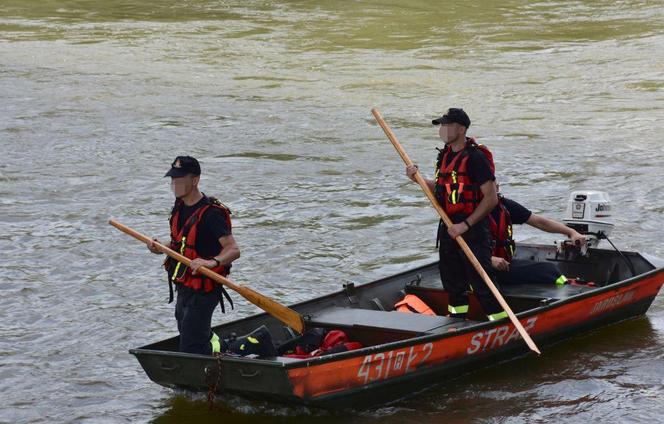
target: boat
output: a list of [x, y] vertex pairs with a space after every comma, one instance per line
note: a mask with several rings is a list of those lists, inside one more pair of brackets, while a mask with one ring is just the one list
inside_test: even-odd
[[[442, 289], [437, 263], [434, 262], [364, 284], [346, 283], [337, 292], [292, 305], [293, 309], [305, 317], [306, 327], [341, 330], [352, 340], [362, 343], [363, 348], [321, 356], [298, 358], [276, 355], [267, 357], [211, 356], [178, 352], [178, 336], [130, 350], [152, 381], [166, 387], [218, 395], [231, 394], [249, 398], [326, 408], [364, 408], [402, 398], [462, 374], [529, 354], [529, 349], [509, 319], [488, 321], [472, 292], [467, 320], [447, 316], [447, 293]], [[585, 252], [565, 250], [555, 245], [518, 243], [516, 258], [555, 262], [564, 274], [588, 282], [574, 285], [536, 284], [505, 285], [500, 291], [532, 339], [542, 348], [585, 331], [644, 315], [664, 284], [664, 264], [657, 259], [641, 253], [601, 248], [594, 241]], [[243, 335], [265, 325], [277, 347], [289, 343], [298, 335], [269, 314], [261, 313], [214, 327], [213, 331], [223, 338], [233, 333]], [[393, 306], [408, 294], [414, 294], [428, 304], [436, 315], [397, 312]], [[568, 225], [586, 225], [585, 233], [593, 233], [590, 222], [568, 222]]]

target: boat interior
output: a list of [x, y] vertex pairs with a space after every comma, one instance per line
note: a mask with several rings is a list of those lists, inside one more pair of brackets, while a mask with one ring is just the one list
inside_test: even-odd
[[[471, 292], [467, 319], [452, 318], [447, 316], [447, 294], [442, 288], [437, 262], [363, 285], [344, 284], [342, 291], [291, 306], [305, 317], [307, 328], [342, 329], [351, 341], [358, 341], [365, 347], [399, 341], [430, 334], [441, 334], [480, 324], [488, 319], [475, 297]], [[551, 261], [556, 263], [563, 274], [592, 284], [569, 285], [535, 284], [503, 285], [500, 290], [505, 299], [515, 313], [534, 309], [615, 283], [649, 271], [656, 268], [638, 253], [598, 249], [591, 249], [587, 256], [561, 256], [554, 246], [532, 245], [519, 245], [517, 257], [538, 261]], [[212, 328], [222, 339], [232, 333], [244, 336], [263, 324], [267, 327], [278, 352], [283, 353], [286, 346], [292, 346], [299, 336], [268, 314], [259, 314]], [[394, 305], [407, 294], [414, 294], [424, 301], [437, 315], [396, 312]], [[141, 348], [146, 349], [177, 351], [177, 337]], [[267, 360], [289, 362], [298, 360], [280, 356]]]

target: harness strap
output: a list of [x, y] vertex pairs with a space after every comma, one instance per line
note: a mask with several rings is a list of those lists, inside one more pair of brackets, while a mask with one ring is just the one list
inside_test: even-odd
[[435, 244], [436, 249], [439, 248], [439, 244], [441, 237], [441, 231], [443, 231], [444, 224], [442, 219], [439, 219], [438, 227], [437, 231], [436, 242], [436, 246]]
[[[181, 237], [180, 246], [180, 254], [184, 255], [186, 248], [195, 249], [195, 243], [191, 244], [187, 244], [187, 237], [193, 226], [195, 224], [200, 220], [207, 209], [206, 204], [193, 213], [186, 221], [182, 228], [178, 233]], [[174, 280], [178, 278], [178, 272], [181, 266], [184, 265], [178, 261], [171, 279]], [[194, 234], [194, 239], [196, 236]]]
[[224, 296], [229, 303], [231, 307], [231, 309], [234, 309], [234, 305], [232, 300], [230, 296], [223, 286], [221, 288], [221, 295], [219, 296], [219, 300], [220, 306], [222, 313], [225, 313]]

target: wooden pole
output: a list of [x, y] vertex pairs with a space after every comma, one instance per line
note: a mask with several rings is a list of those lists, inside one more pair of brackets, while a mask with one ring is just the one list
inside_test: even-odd
[[[531, 350], [539, 354], [541, 353], [530, 336], [528, 334], [507, 303], [504, 299], [462, 237], [460, 235], [455, 239], [475, 269], [480, 275], [510, 319]], [[407, 166], [412, 165], [413, 163], [377, 109], [373, 108], [372, 113], [376, 120], [383, 130]], [[433, 206], [436, 210], [443, 221], [448, 228], [452, 226], [452, 222], [440, 205], [424, 179], [418, 171], [415, 175], [416, 180]]]
[[[280, 304], [272, 299], [246, 287], [241, 286], [205, 267], [200, 267], [197, 271], [216, 282], [233, 290], [255, 305], [301, 334], [304, 330], [304, 319], [299, 313], [285, 306]], [[152, 239], [110, 218], [109, 224], [123, 232], [147, 244], [154, 241]], [[167, 247], [157, 242], [153, 242], [156, 248], [170, 257], [189, 267], [191, 260]]]

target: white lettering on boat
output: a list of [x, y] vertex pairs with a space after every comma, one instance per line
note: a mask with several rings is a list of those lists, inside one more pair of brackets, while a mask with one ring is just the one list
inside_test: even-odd
[[401, 350], [385, 352], [365, 356], [363, 362], [359, 368], [357, 376], [366, 384], [366, 383], [388, 378], [391, 376], [399, 376], [413, 371], [426, 362], [433, 352], [433, 343], [426, 343]]
[[[467, 349], [467, 355], [500, 347], [512, 341], [517, 340], [520, 336], [516, 328], [512, 328], [512, 330], [508, 337], [506, 337], [510, 329], [511, 325], [505, 325], [476, 333], [471, 337], [470, 345]], [[536, 316], [528, 319], [523, 327], [527, 331], [533, 329], [538, 318]]]
[[590, 312], [589, 315], [600, 313], [616, 307], [620, 305], [628, 302], [634, 298], [635, 292], [633, 289], [624, 293], [616, 295], [600, 301], [596, 302]]

